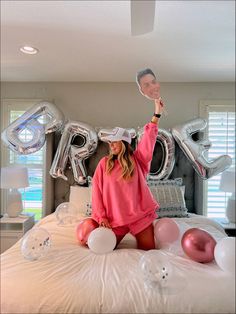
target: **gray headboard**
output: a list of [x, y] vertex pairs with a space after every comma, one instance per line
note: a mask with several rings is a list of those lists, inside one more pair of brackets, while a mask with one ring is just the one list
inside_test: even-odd
[[[185, 185], [185, 195], [186, 205], [189, 212], [193, 213], [202, 214], [203, 203], [202, 190], [202, 181], [193, 168], [191, 164], [186, 157], [182, 151], [179, 147], [177, 143], [175, 143], [175, 165], [169, 179], [176, 178], [183, 178], [183, 185]], [[72, 174], [71, 170], [69, 168], [66, 172], [66, 174], [69, 179], [67, 182], [61, 179], [54, 179], [54, 190], [55, 198], [54, 209], [61, 203], [69, 200], [70, 185], [75, 184]], [[89, 158], [85, 161], [85, 165], [88, 175], [92, 177], [98, 163], [101, 158], [108, 154], [108, 146], [106, 143], [99, 141], [97, 148], [94, 154]], [[160, 155], [158, 158], [160, 159]]]
[[189, 212], [199, 214], [203, 214], [203, 195], [202, 191], [203, 187], [203, 180], [199, 177], [189, 161], [183, 152], [179, 147], [177, 143], [175, 145], [175, 165], [173, 170], [169, 178], [177, 178], [181, 177], [183, 180], [183, 185], [185, 185], [185, 196], [186, 206]]

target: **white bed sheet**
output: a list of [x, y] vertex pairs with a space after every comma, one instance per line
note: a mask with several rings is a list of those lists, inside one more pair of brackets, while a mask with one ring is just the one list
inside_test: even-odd
[[[148, 313], [235, 313], [235, 279], [221, 270], [214, 261], [207, 264], [200, 264], [184, 256], [179, 256], [163, 251], [169, 258], [175, 270], [170, 282], [174, 288], [167, 293], [144, 289], [143, 277], [139, 267], [139, 260], [145, 251], [137, 250], [134, 238], [130, 235], [126, 236], [114, 252], [104, 255], [96, 255], [87, 248], [78, 245], [75, 234], [76, 224], [64, 226], [59, 226], [54, 213], [40, 220], [37, 225], [45, 228], [50, 232], [52, 239], [52, 247], [46, 256], [36, 261], [30, 261], [23, 258], [20, 248], [21, 240], [1, 255], [1, 313]], [[175, 218], [178, 220], [186, 222], [189, 226], [202, 228], [209, 232], [217, 241], [226, 236], [222, 227], [216, 223], [202, 216], [193, 215], [189, 218]]]

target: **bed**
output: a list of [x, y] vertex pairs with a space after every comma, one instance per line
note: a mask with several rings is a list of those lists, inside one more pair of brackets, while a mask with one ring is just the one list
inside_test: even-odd
[[[140, 266], [140, 260], [145, 252], [137, 249], [135, 239], [129, 234], [122, 240], [117, 249], [110, 253], [101, 255], [95, 254], [87, 248], [79, 245], [75, 235], [76, 225], [87, 216], [84, 207], [78, 214], [77, 221], [64, 225], [59, 225], [56, 213], [50, 214], [37, 223], [34, 228], [39, 227], [46, 229], [51, 234], [52, 246], [46, 256], [35, 261], [24, 259], [21, 253], [21, 240], [1, 255], [1, 313], [159, 313], [235, 313], [235, 278], [221, 270], [214, 260], [205, 264], [195, 262], [183, 254], [176, 254], [163, 248], [162, 253], [172, 264], [173, 272], [169, 282], [170, 288], [164, 291], [147, 288], [144, 283], [144, 278]], [[226, 237], [223, 228], [215, 222], [201, 215], [201, 182], [180, 149], [176, 146], [176, 158], [175, 167], [170, 178], [168, 178], [169, 183], [181, 179], [185, 189], [185, 204], [188, 210], [182, 216], [174, 214], [172, 218], [178, 223], [184, 223], [191, 227], [202, 228], [211, 234], [216, 241]], [[97, 153], [86, 163], [89, 174], [93, 172], [97, 162], [106, 151], [101, 143], [101, 156]], [[58, 192], [56, 202], [60, 202], [61, 197]], [[69, 200], [73, 202], [71, 194]]]

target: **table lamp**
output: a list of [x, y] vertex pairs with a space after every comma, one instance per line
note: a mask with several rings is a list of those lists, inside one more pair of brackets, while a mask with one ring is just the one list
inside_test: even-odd
[[231, 223], [235, 223], [235, 169], [228, 169], [222, 173], [220, 184], [220, 190], [226, 192], [230, 192], [233, 194], [229, 197], [228, 202], [226, 209], [226, 216]]
[[5, 167], [1, 168], [1, 188], [5, 189], [9, 189], [8, 197], [7, 202], [7, 207], [6, 211], [9, 217], [16, 217], [21, 213], [23, 209], [21, 193], [18, 190], [18, 188], [24, 188], [29, 186], [28, 175], [28, 169], [25, 167], [21, 167], [13, 166], [11, 167]]

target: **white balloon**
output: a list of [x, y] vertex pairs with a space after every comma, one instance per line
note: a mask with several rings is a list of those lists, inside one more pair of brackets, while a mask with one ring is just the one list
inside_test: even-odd
[[219, 267], [226, 272], [233, 274], [235, 274], [235, 237], [225, 237], [217, 242], [217, 243], [214, 250], [214, 254], [215, 260]]
[[24, 236], [22, 240], [21, 247], [21, 252], [24, 257], [25, 258], [32, 261], [35, 260], [39, 259], [46, 255], [50, 249], [51, 245], [51, 236], [47, 230], [43, 228], [36, 227], [31, 230], [27, 232]]
[[102, 227], [98, 227], [100, 228], [97, 228], [91, 232], [88, 238], [88, 246], [91, 250], [92, 251], [97, 254], [104, 254], [109, 253], [113, 251], [116, 245], [116, 237], [114, 233], [111, 229]]

